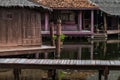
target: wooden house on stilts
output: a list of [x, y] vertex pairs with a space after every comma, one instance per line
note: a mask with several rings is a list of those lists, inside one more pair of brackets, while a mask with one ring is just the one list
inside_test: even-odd
[[52, 11], [50, 14], [46, 12], [45, 14], [41, 14], [43, 15], [41, 19], [42, 19], [42, 34], [47, 35], [45, 34], [49, 34], [49, 22], [53, 20], [56, 25], [56, 23], [58, 17], [61, 18], [62, 22], [62, 32], [67, 35], [70, 36], [93, 36], [97, 34], [107, 35], [112, 34], [116, 34], [120, 33], [119, 26], [119, 18], [115, 15], [119, 15], [120, 7], [119, 9], [120, 2], [115, 0], [34, 0], [44, 5], [48, 6], [53, 9], [53, 13]]
[[[32, 50], [34, 50], [34, 52], [40, 52], [40, 51], [42, 48], [41, 30], [41, 11], [47, 11], [52, 10], [49, 8], [44, 6], [37, 3], [33, 2], [29, 0], [0, 0], [0, 53], [1, 53], [0, 55], [8, 55], [6, 54], [11, 53], [11, 56], [14, 51], [16, 55], [18, 52], [25, 53], [33, 53]], [[46, 49], [45, 46], [44, 49]], [[24, 52], [21, 52], [22, 51]]]

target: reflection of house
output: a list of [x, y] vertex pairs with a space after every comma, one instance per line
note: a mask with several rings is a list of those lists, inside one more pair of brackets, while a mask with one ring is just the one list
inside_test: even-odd
[[[41, 37], [41, 21], [40, 23], [41, 19], [41, 9], [42, 11], [45, 10], [49, 10], [49, 8], [43, 6], [27, 0], [0, 0], [0, 52], [4, 52], [5, 51], [9, 52], [8, 48], [9, 49], [13, 48], [11, 47], [17, 48], [20, 52], [21, 47], [26, 46], [30, 48], [31, 46], [33, 49], [33, 46], [37, 46], [37, 44], [40, 48], [42, 44]], [[25, 51], [25, 48], [23, 48], [21, 49]], [[13, 49], [11, 50], [15, 50], [15, 51], [17, 50]], [[5, 50], [3, 49], [6, 48]], [[29, 52], [29, 49], [28, 50]]]
[[73, 58], [77, 59], [75, 58], [80, 59], [93, 59], [93, 51], [94, 47], [93, 44], [70, 44], [68, 45], [63, 45], [63, 49], [62, 50], [63, 52], [61, 54], [61, 58], [66, 58], [66, 57], [70, 59]]
[[[112, 34], [113, 33], [117, 33], [115, 32], [116, 30], [118, 34], [119, 33], [118, 30], [118, 18], [115, 16], [114, 16], [107, 14], [100, 10], [99, 6], [95, 6], [94, 4], [90, 3], [90, 1], [86, 0], [39, 0], [37, 1], [41, 3], [41, 4], [46, 5], [52, 8], [53, 10], [54, 11], [50, 14], [46, 12], [45, 16], [43, 13], [42, 20], [42, 26], [43, 34], [48, 34], [49, 27], [49, 23], [50, 21], [54, 21], [56, 24], [57, 19], [60, 18], [62, 19], [62, 30], [64, 34], [68, 34], [68, 35], [72, 34], [80, 36], [81, 35], [91, 35], [95, 33], [96, 32], [100, 32], [104, 33], [105, 32], [109, 32], [108, 34], [110, 34], [110, 29], [111, 30], [113, 30]], [[107, 22], [106, 20], [107, 18]], [[105, 15], [107, 16], [104, 16]]]

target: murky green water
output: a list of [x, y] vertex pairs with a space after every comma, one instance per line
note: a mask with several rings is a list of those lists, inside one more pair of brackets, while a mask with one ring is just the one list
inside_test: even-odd
[[[68, 59], [91, 60], [91, 59], [98, 60], [120, 60], [120, 40], [118, 39], [114, 40], [100, 40], [80, 42], [73, 41], [68, 43], [64, 43], [62, 50], [61, 49], [60, 59]], [[76, 70], [71, 70], [67, 69], [69, 70], [59, 70], [59, 76], [61, 80], [98, 80], [98, 71], [92, 71]], [[22, 69], [22, 72], [20, 76], [20, 80], [48, 80], [48, 70], [40, 70]], [[0, 80], [14, 80], [13, 74], [11, 69], [3, 70], [5, 69], [0, 69]], [[110, 71], [109, 75], [109, 79], [107, 80], [120, 80], [120, 71]], [[52, 59], [54, 59], [54, 53], [40, 53], [39, 58], [43, 59], [47, 58]], [[14, 57], [31, 58], [35, 58], [35, 54], [31, 54], [33, 55], [27, 55], [11, 56], [8, 57]]]

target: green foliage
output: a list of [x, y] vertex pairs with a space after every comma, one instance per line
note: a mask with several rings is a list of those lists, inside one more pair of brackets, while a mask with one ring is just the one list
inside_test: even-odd
[[[63, 42], [64, 41], [66, 36], [63, 34], [60, 35], [60, 40]], [[57, 38], [57, 36], [55, 35], [53, 37], [55, 41]]]

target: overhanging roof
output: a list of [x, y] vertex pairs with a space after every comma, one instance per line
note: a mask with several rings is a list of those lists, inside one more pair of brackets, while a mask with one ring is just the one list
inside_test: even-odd
[[91, 2], [90, 4], [88, 0], [33, 0], [40, 3], [46, 6], [48, 6], [52, 8], [53, 9], [83, 9], [81, 8], [87, 9], [85, 8], [90, 9], [97, 9], [95, 8], [99, 9], [94, 5], [91, 4]]
[[0, 6], [3, 7], [17, 7], [15, 6], [22, 7], [28, 7], [32, 8], [37, 7], [41, 7], [45, 9], [51, 9], [47, 7], [37, 3], [30, 0], [0, 0]]
[[111, 15], [116, 15], [120, 16], [120, 0], [87, 0], [89, 1], [100, 8], [101, 10]]

